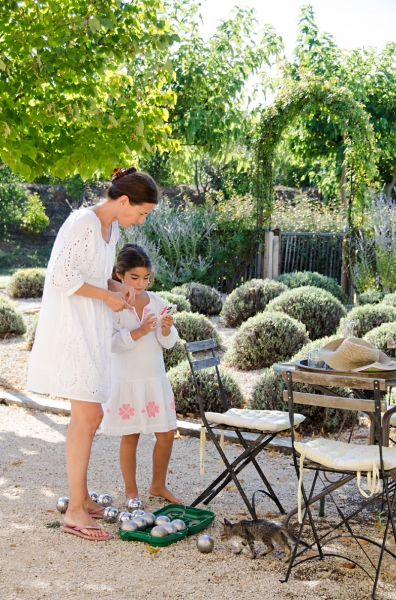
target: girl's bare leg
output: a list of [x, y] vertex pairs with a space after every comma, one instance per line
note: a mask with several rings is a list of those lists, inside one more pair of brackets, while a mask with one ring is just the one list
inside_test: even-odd
[[174, 430], [167, 432], [155, 433], [156, 441], [153, 452], [153, 473], [152, 482], [148, 492], [154, 496], [160, 496], [172, 503], [184, 504], [183, 500], [175, 496], [166, 486], [166, 479], [170, 457], [171, 455], [174, 437]]
[[136, 452], [140, 434], [122, 435], [120, 447], [120, 465], [125, 484], [125, 493], [126, 501], [131, 498], [138, 498], [138, 490], [136, 482]]
[[[70, 502], [65, 517], [65, 524], [73, 527], [92, 526], [98, 525], [87, 512], [93, 508], [97, 508], [97, 504], [92, 501], [88, 494], [87, 487], [87, 472], [93, 437], [102, 420], [103, 412], [101, 405], [97, 403], [71, 400], [71, 417], [66, 440], [66, 457], [70, 496]], [[94, 537], [104, 534], [100, 531], [87, 529], [82, 532]]]

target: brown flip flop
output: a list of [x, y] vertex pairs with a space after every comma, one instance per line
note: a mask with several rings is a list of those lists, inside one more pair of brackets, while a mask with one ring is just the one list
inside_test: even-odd
[[104, 509], [105, 508], [100, 506], [90, 511], [88, 511], [88, 514], [93, 518], [98, 519], [102, 519], [103, 517]]
[[86, 530], [90, 529], [95, 530], [100, 530], [102, 531], [100, 527], [92, 526], [86, 526], [76, 527], [64, 525], [59, 528], [63, 532], [73, 534], [80, 537], [84, 539], [96, 541], [105, 541], [110, 539], [113, 537], [110, 533], [103, 531], [103, 534], [99, 536], [90, 536], [86, 534], [82, 533], [82, 530]]

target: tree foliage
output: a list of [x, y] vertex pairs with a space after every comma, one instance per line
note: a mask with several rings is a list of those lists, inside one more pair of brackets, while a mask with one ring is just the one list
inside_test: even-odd
[[106, 172], [135, 153], [150, 153], [152, 148], [172, 147], [176, 145], [169, 139], [168, 111], [175, 101], [175, 92], [164, 87], [174, 74], [167, 55], [168, 47], [177, 37], [170, 29], [169, 23], [162, 13], [159, 0], [135, 0], [131, 2], [116, 0], [8, 0], [0, 9], [0, 155], [2, 161], [28, 180], [49, 172], [61, 178], [77, 172], [86, 180], [97, 171]]

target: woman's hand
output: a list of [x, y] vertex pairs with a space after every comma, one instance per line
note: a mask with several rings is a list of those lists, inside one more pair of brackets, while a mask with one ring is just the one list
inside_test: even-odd
[[173, 316], [171, 315], [167, 315], [169, 316], [164, 316], [162, 320], [162, 328], [161, 326], [162, 335], [166, 337], [170, 334], [170, 330], [173, 324]]
[[103, 300], [108, 307], [114, 312], [119, 312], [125, 309], [130, 309], [133, 307], [127, 303], [120, 292], [106, 291], [105, 296], [104, 294]]
[[135, 305], [135, 289], [131, 286], [126, 286], [122, 284], [123, 287], [120, 290], [120, 292], [125, 301], [130, 305], [133, 306]]

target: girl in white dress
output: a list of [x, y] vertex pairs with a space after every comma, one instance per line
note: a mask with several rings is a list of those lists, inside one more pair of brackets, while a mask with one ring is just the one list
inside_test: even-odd
[[158, 189], [150, 176], [131, 168], [116, 170], [105, 201], [99, 205], [74, 211], [63, 224], [57, 235], [48, 265], [39, 320], [29, 364], [27, 388], [37, 392], [69, 398], [71, 402], [71, 417], [66, 440], [66, 454], [70, 501], [65, 517], [65, 525], [61, 530], [91, 540], [108, 540], [111, 536], [95, 525], [93, 518], [103, 517], [103, 509], [91, 500], [87, 486], [87, 471], [93, 437], [103, 418], [102, 404], [108, 399], [110, 392], [110, 366], [112, 323], [112, 313], [132, 308], [135, 295], [134, 288], [111, 279], [118, 233], [118, 223], [125, 228], [142, 222], [158, 201]]
[[111, 362], [112, 388], [109, 400], [105, 403], [102, 430], [105, 434], [121, 436], [120, 453], [120, 463], [125, 485], [126, 500], [139, 497], [136, 481], [136, 452], [140, 433], [154, 433], [156, 438], [153, 454], [153, 470], [152, 481], [148, 491], [151, 495], [163, 497], [169, 501], [179, 503], [183, 502], [166, 488], [166, 478], [176, 427], [176, 418], [174, 397], [170, 383], [166, 375], [162, 349], [173, 347], [178, 337], [172, 316], [162, 316], [166, 308], [164, 301], [155, 293], [146, 291], [150, 281], [152, 265], [149, 257], [143, 248], [134, 244], [126, 244], [119, 253], [112, 275], [125, 285], [133, 287], [136, 295], [134, 307], [113, 315], [112, 357]]

